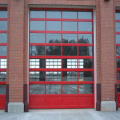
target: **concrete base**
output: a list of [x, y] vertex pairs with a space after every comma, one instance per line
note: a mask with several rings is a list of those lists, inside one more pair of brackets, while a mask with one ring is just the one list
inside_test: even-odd
[[24, 104], [21, 102], [12, 102], [8, 103], [8, 112], [11, 113], [23, 113], [24, 111]]
[[101, 104], [101, 111], [116, 111], [116, 102], [114, 101], [102, 101]]

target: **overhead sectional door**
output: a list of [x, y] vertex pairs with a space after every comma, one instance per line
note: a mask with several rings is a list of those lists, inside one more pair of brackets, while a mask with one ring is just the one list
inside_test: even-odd
[[93, 108], [94, 106], [94, 56], [93, 23], [93, 10], [69, 9], [42, 9], [34, 8], [36, 9], [30, 8], [29, 24], [29, 29], [30, 27], [29, 36], [29, 93], [29, 108]]

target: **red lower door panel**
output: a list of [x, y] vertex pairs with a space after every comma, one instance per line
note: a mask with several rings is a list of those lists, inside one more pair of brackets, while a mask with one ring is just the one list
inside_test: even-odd
[[120, 107], [120, 93], [117, 94], [117, 95], [118, 107]]
[[0, 95], [0, 109], [4, 109], [5, 108], [6, 96], [7, 95]]

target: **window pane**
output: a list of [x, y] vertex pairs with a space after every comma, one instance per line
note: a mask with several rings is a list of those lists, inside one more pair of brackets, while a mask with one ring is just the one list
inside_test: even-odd
[[53, 71], [55, 72], [51, 71], [47, 71], [46, 74], [46, 81], [61, 81], [61, 72], [57, 72]]
[[77, 19], [77, 12], [75, 11], [63, 11], [62, 14], [62, 18], [67, 19]]
[[0, 33], [0, 43], [7, 43], [7, 34], [5, 33]]
[[7, 68], [7, 59], [0, 59], [0, 68]]
[[77, 72], [69, 71], [64, 71], [62, 75], [62, 80], [65, 81], [77, 81]]
[[64, 34], [63, 33], [62, 38], [63, 43], [77, 43], [77, 34]]
[[46, 59], [46, 68], [61, 68], [61, 59]]
[[0, 10], [0, 18], [7, 18], [7, 11], [5, 10]]
[[93, 60], [91, 59], [79, 59], [79, 68], [93, 68]]
[[120, 84], [117, 84], [117, 92], [120, 93]]
[[30, 30], [45, 30], [45, 21], [30, 21]]
[[77, 59], [63, 59], [63, 65], [62, 63], [63, 67], [64, 68], [77, 68]]
[[78, 22], [78, 30], [81, 31], [92, 31], [92, 22]]
[[50, 84], [46, 85], [46, 94], [61, 94], [61, 85], [57, 85]]
[[120, 80], [120, 71], [117, 71], [117, 80]]
[[115, 18], [116, 20], [120, 20], [120, 13], [115, 13]]
[[45, 46], [30, 46], [30, 55], [32, 56], [45, 55]]
[[0, 21], [0, 30], [7, 30], [7, 21]]
[[77, 31], [77, 22], [63, 22], [63, 28], [62, 26], [63, 30], [64, 31]]
[[93, 72], [90, 72], [86, 71], [88, 72], [79, 72], [79, 80], [77, 81], [93, 81]]
[[77, 85], [69, 84], [71, 85], [65, 85], [61, 86], [63, 87], [63, 94], [77, 94]]
[[39, 33], [30, 33], [30, 43], [45, 43], [45, 34]]
[[50, 31], [61, 31], [61, 21], [47, 21], [47, 30]]
[[116, 46], [116, 56], [120, 56], [120, 46]]
[[120, 23], [116, 23], [116, 32], [120, 32]]
[[6, 81], [6, 72], [0, 72], [0, 81]]
[[30, 68], [45, 68], [45, 59], [30, 59]]
[[0, 56], [6, 56], [7, 54], [7, 46], [0, 46]]
[[45, 85], [41, 84], [32, 84], [34, 85], [30, 85], [30, 94], [45, 94]]
[[33, 18], [45, 18], [45, 11], [35, 10], [31, 10], [30, 13], [30, 17]]
[[61, 11], [47, 11], [47, 18], [61, 18]]
[[88, 46], [79, 46], [79, 56], [92, 56], [92, 47]]
[[78, 19], [92, 19], [92, 12], [78, 12]]
[[63, 46], [63, 56], [77, 56], [77, 46]]
[[47, 34], [46, 37], [46, 42], [49, 43], [61, 43], [61, 34]]
[[79, 85], [79, 94], [92, 94], [93, 92], [93, 84], [83, 84]]
[[92, 44], [92, 34], [79, 34], [78, 43], [83, 43]]
[[30, 71], [30, 81], [45, 81], [45, 72], [43, 71], [39, 71], [41, 72], [37, 71]]
[[0, 94], [6, 94], [6, 85], [0, 85]]

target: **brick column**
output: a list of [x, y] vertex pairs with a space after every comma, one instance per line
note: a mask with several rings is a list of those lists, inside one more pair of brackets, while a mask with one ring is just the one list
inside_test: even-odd
[[9, 99], [8, 108], [8, 112], [24, 112], [23, 95], [23, 86], [24, 80], [23, 65], [24, 67], [23, 60], [24, 56], [23, 55], [24, 51], [23, 47], [24, 49], [24, 0], [9, 0], [8, 7], [8, 43], [7, 60], [8, 60], [7, 64], [8, 69], [7, 70], [7, 83], [9, 83]]

